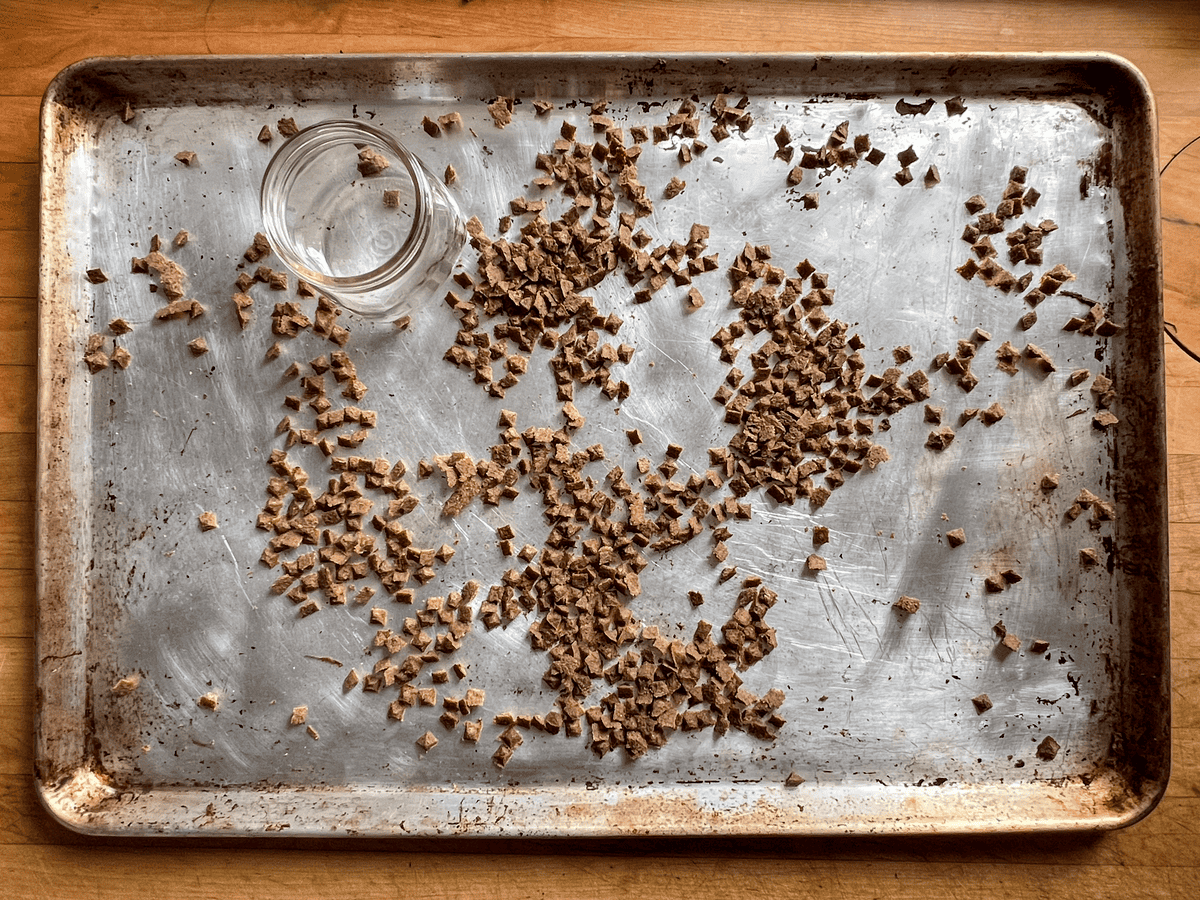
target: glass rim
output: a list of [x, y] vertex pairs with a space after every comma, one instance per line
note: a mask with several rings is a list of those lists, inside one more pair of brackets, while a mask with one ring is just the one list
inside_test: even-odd
[[[366, 293], [387, 285], [409, 270], [417, 257], [428, 229], [429, 187], [420, 165], [399, 140], [385, 130], [357, 120], [337, 118], [324, 120], [302, 129], [277, 150], [267, 165], [260, 187], [260, 207], [267, 238], [279, 259], [299, 277], [333, 293]], [[411, 226], [403, 244], [391, 257], [372, 270], [351, 276], [333, 276], [314, 271], [299, 260], [290, 248], [283, 224], [283, 207], [300, 162], [311, 153], [330, 143], [368, 144], [387, 151], [402, 163], [414, 187], [415, 200]]]

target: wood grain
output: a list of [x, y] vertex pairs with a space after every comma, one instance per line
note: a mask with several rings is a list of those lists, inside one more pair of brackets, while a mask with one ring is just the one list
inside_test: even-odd
[[0, 95], [0, 164], [16, 163], [23, 164], [36, 164], [38, 160], [38, 137], [39, 129], [38, 118], [41, 90], [34, 95]]
[[[286, 850], [252, 849], [220, 853], [184, 846], [175, 852], [156, 854], [153, 868], [138, 849], [45, 845], [0, 845], [0, 868], [11, 872], [8, 882], [19, 896], [61, 896], [62, 885], [54, 875], [64, 868], [101, 875], [84, 886], [89, 898], [126, 898], [119, 888], [130, 883], [142, 884], [156, 898], [193, 897], [196, 886], [203, 883], [209, 897], [317, 896], [322, 898], [405, 894], [410, 897], [488, 897], [502, 884], [507, 897], [571, 897], [569, 885], [585, 887], [587, 898], [622, 900], [637, 894], [705, 898], [756, 897], [874, 897], [889, 900], [927, 900], [931, 883], [953, 884], [955, 898], [994, 898], [999, 887], [1009, 896], [1019, 879], [1006, 861], [966, 861], [954, 859], [855, 860], [853, 866], [836, 859], [773, 858], [769, 860], [700, 856], [686, 859], [650, 856], [608, 857], [566, 853], [532, 856], [463, 852], [453, 855], [417, 853], [396, 857], [351, 850], [325, 849], [296, 854]], [[1046, 896], [1119, 897], [1131, 900], [1177, 896], [1187, 885], [1187, 870], [1179, 866], [1046, 864], [1029, 868]], [[747, 872], [753, 872], [753, 886], [747, 890]], [[347, 873], [353, 873], [353, 892], [348, 889]]]
[[1174, 523], [1200, 523], [1200, 453], [1194, 454], [1177, 454], [1169, 456], [1168, 465], [1168, 478], [1170, 521]]
[[35, 366], [37, 359], [36, 303], [32, 298], [0, 298], [0, 347], [4, 348], [4, 357], [8, 364], [22, 366]]
[[34, 575], [31, 567], [22, 569], [0, 569], [0, 638], [10, 638], [31, 639], [34, 633], [35, 611], [36, 607]]
[[[0, 372], [0, 690], [0, 895], [25, 898], [242, 898], [411, 896], [418, 897], [722, 897], [921, 898], [940, 893], [957, 898], [1183, 897], [1200, 895], [1200, 491], [1200, 366], [1167, 342], [1174, 770], [1167, 798], [1148, 819], [1119, 833], [1088, 836], [819, 840], [491, 841], [476, 842], [251, 840], [139, 841], [85, 838], [65, 830], [42, 811], [33, 790], [32, 751], [34, 586], [31, 567], [36, 361], [38, 119], [41, 96], [56, 73], [77, 60], [96, 55], [239, 53], [631, 51], [985, 51], [1101, 49], [1124, 55], [1148, 77], [1158, 106], [1160, 165], [1200, 132], [1200, 3], [1088, 0], [1066, 3], [862, 0], [853, 4], [776, 1], [692, 0], [685, 5], [651, 0], [474, 0], [397, 0], [384, 4], [359, 0], [172, 0], [126, 0], [85, 4], [48, 0], [0, 0], [0, 345], [6, 350]], [[1199, 142], [1176, 158], [1162, 179], [1164, 307], [1182, 339], [1200, 353], [1200, 149]]]
[[1167, 416], [1171, 426], [1168, 430], [1167, 445], [1169, 455], [1186, 455], [1200, 453], [1200, 385], [1167, 383]]
[[6, 230], [36, 232], [38, 225], [38, 187], [39, 179], [37, 166], [32, 163], [0, 163], [0, 230]]
[[1170, 569], [1171, 585], [1173, 590], [1200, 596], [1200, 525], [1188, 523], [1172, 523], [1170, 533]]
[[33, 504], [27, 501], [0, 501], [0, 569], [27, 569], [31, 567], [33, 547]]
[[0, 479], [0, 501], [33, 501], [33, 480], [35, 465], [35, 442], [33, 433], [0, 432], [0, 472], [4, 472], [4, 477]]
[[36, 407], [36, 370], [34, 366], [12, 365], [0, 365], [0, 432], [32, 434], [36, 429], [35, 413]]
[[0, 258], [5, 261], [0, 273], [0, 296], [28, 298], [36, 297], [37, 292], [37, 281], [38, 261], [36, 232], [25, 230], [0, 230]]

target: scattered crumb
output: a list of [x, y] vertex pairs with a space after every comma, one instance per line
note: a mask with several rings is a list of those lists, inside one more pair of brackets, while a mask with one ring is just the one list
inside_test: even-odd
[[894, 608], [901, 612], [908, 614], [915, 614], [920, 608], [921, 603], [919, 599], [908, 596], [901, 596], [893, 605]]
[[296, 726], [305, 724], [307, 720], [308, 710], [308, 706], [298, 706], [293, 708], [290, 719], [290, 724]]
[[125, 696], [136, 690], [140, 683], [142, 677], [137, 673], [132, 673], [116, 681], [110, 688], [111, 693], [117, 696]]
[[200, 707], [211, 710], [217, 710], [219, 703], [219, 698], [216, 692], [210, 692], [203, 695], [197, 699], [197, 703]]
[[208, 511], [204, 511], [198, 518], [201, 531], [209, 531], [218, 528], [218, 521], [214, 512]]

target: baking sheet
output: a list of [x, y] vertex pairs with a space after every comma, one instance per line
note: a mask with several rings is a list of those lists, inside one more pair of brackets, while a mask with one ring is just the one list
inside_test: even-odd
[[[1100, 828], [1130, 823], [1153, 807], [1166, 784], [1169, 740], [1165, 480], [1157, 190], [1152, 100], [1138, 74], [1113, 57], [722, 57], [539, 56], [92, 60], [65, 71], [44, 102], [39, 410], [37, 767], [43, 801], [67, 824], [82, 831], [132, 833], [446, 834], [793, 833]], [[585, 293], [624, 321], [614, 339], [637, 349], [621, 373], [632, 393], [622, 404], [577, 387], [575, 403], [587, 419], [572, 446], [604, 445], [607, 459], [586, 470], [595, 479], [680, 443], [682, 476], [708, 469], [707, 447], [726, 445], [736, 430], [711, 398], [729, 371], [709, 337], [735, 319], [726, 271], [745, 243], [767, 245], [783, 269], [809, 258], [837, 292], [828, 312], [863, 337], [867, 371], [883, 372], [898, 345], [913, 349], [912, 371], [983, 327], [978, 388], [964, 394], [944, 372], [930, 373], [934, 397], [959, 435], [945, 452], [926, 450], [922, 403], [896, 413], [875, 437], [891, 460], [848, 479], [820, 510], [751, 493], [752, 520], [732, 523], [728, 548], [738, 576], [721, 585], [709, 532], [666, 554], [648, 554], [639, 596], [626, 603], [641, 622], [687, 642], [700, 618], [721, 629], [746, 576], [760, 576], [781, 598], [767, 616], [779, 647], [740, 675], [755, 695], [782, 689], [784, 724], [769, 742], [739, 731], [679, 733], [638, 760], [532, 730], [503, 771], [493, 765], [498, 713], [546, 713], [555, 696], [540, 680], [548, 660], [529, 648], [528, 615], [490, 631], [477, 622], [454, 656], [470, 673], [439, 696], [485, 688], [483, 740], [472, 746], [436, 722], [441, 709], [410, 709], [402, 723], [386, 719], [391, 693], [342, 692], [344, 673], [374, 665], [367, 608], [349, 605], [300, 619], [257, 560], [267, 536], [256, 528], [287, 393], [283, 367], [338, 348], [307, 332], [269, 364], [271, 293], [260, 284], [251, 328], [238, 330], [230, 299], [242, 252], [259, 229], [257, 186], [273, 148], [256, 141], [261, 126], [355, 116], [395, 133], [435, 171], [456, 167], [455, 199], [493, 235], [513, 196], [548, 197], [552, 216], [570, 200], [530, 185], [565, 119], [589, 135], [590, 103], [603, 98], [617, 126], [656, 125], [695, 95], [708, 149], [681, 166], [677, 138], [645, 147], [637, 168], [656, 210], [640, 223], [658, 244], [686, 240], [692, 222], [708, 224], [721, 269], [694, 279], [707, 303], [691, 313], [673, 284], [640, 305], [619, 271]], [[379, 422], [361, 452], [405, 459], [420, 506], [406, 521], [421, 546], [453, 545], [456, 554], [417, 596], [444, 595], [475, 578], [488, 590], [514, 562], [497, 548], [501, 524], [539, 547], [547, 532], [536, 490], [495, 508], [477, 502], [453, 520], [437, 515], [448, 493], [440, 478], [416, 479], [416, 462], [459, 450], [486, 459], [501, 407], [518, 412], [518, 427], [562, 425], [546, 351], [534, 351], [528, 375], [499, 402], [441, 358], [459, 326], [449, 307], [433, 297], [404, 334], [345, 315], [350, 353]], [[1025, 333], [1021, 296], [960, 278], [967, 196], [997, 197], [1018, 164], [1042, 198], [1026, 220], [1055, 219], [1040, 272], [1062, 262], [1077, 276], [1069, 291], [1100, 304], [1125, 330], [1109, 339], [1062, 332], [1063, 321], [1088, 307], [1065, 293], [1048, 298]], [[811, 171], [791, 190], [773, 136], [786, 124], [798, 157], [843, 121], [889, 155], [882, 165]], [[171, 253], [208, 313], [192, 322], [152, 322], [163, 300], [128, 263], [183, 228], [193, 237]], [[119, 315], [132, 323], [130, 368], [90, 374], [82, 361], [86, 339]], [[995, 371], [993, 349], [1005, 340], [1042, 346], [1058, 365], [1050, 376]], [[748, 96], [753, 126], [719, 143], [707, 134], [716, 95]], [[1065, 380], [1079, 367], [1114, 379], [1116, 428], [1095, 429], [1096, 398]], [[1082, 488], [1113, 502], [1117, 515], [1096, 530], [1062, 515]], [[1008, 414], [997, 426], [957, 425], [960, 410], [998, 402]], [[816, 525], [830, 528], [827, 572], [805, 572]], [[458, 110], [468, 130], [430, 138], [420, 122]], [[497, 130], [486, 108], [498, 96], [516, 97], [512, 124]], [[319, 487], [329, 478], [318, 450], [292, 449]], [[993, 595], [982, 580], [1011, 566], [1022, 582]], [[992, 627], [999, 620], [1023, 639], [1020, 652], [1005, 654]], [[914, 182], [898, 184], [896, 154], [912, 146]], [[891, 608], [901, 594], [921, 598], [920, 612], [907, 618]], [[287, 721], [304, 704], [319, 741]], [[117, 697], [110, 685], [136, 671], [139, 688]], [[896, 102], [936, 101], [926, 114], [902, 114]], [[1103, 565], [1080, 568], [1083, 546], [1100, 548]], [[1035, 755], [1046, 736], [1062, 745], [1052, 762]], [[969, 542], [950, 551], [942, 535], [960, 526]], [[184, 345], [202, 334], [211, 352], [194, 358]], [[679, 197], [661, 196], [672, 175], [688, 181]], [[201, 533], [196, 516], [213, 510], [220, 528]], [[1063, 477], [1052, 495], [1036, 486], [1050, 470]], [[441, 741], [427, 754], [414, 741], [428, 729]], [[83, 272], [99, 265], [111, 280], [92, 286]], [[983, 692], [996, 704], [979, 715], [970, 699]], [[937, 165], [941, 184], [923, 186], [927, 165]], [[215, 712], [196, 705], [210, 691], [220, 699]], [[820, 206], [805, 210], [801, 194], [816, 190]], [[538, 117], [534, 98], [556, 107]]]

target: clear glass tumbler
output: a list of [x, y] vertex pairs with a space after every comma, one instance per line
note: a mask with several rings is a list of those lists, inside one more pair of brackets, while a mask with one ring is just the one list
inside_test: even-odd
[[450, 273], [466, 241], [465, 221], [457, 205], [442, 183], [394, 137], [381, 129], [353, 120], [328, 120], [301, 130], [277, 151], [265, 171], [260, 196], [265, 231], [278, 258], [295, 274], [353, 312], [373, 319], [409, 312], [431, 299]]

